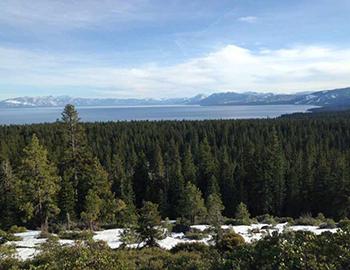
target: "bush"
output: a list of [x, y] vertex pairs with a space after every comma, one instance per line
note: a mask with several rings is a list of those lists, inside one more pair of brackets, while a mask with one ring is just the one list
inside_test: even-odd
[[273, 216], [272, 216], [268, 214], [264, 214], [266, 215], [257, 216], [256, 218], [259, 223], [267, 224], [271, 225], [275, 225], [277, 223]]
[[337, 226], [334, 220], [332, 219], [326, 219], [324, 222], [319, 225], [319, 228], [322, 229], [335, 229]]
[[349, 229], [350, 227], [350, 220], [347, 218], [340, 220], [338, 224], [338, 227], [344, 230], [345, 229]]
[[185, 233], [185, 237], [191, 240], [201, 240], [208, 237], [208, 233], [206, 231], [202, 231], [197, 229], [191, 228], [191, 230]]
[[75, 240], [89, 240], [93, 239], [94, 234], [92, 231], [88, 230], [83, 230], [85, 231], [63, 231], [58, 234], [58, 235], [60, 239]]
[[294, 223], [294, 219], [290, 217], [274, 217], [275, 221], [278, 223], [287, 223], [292, 224]]
[[48, 239], [53, 236], [52, 235], [52, 234], [48, 232], [40, 232], [40, 233], [37, 237], [37, 239]]
[[10, 241], [18, 241], [22, 240], [22, 238], [18, 236], [13, 235], [15, 234], [10, 233], [0, 230], [0, 244], [3, 244]]
[[208, 251], [209, 250], [209, 246], [203, 243], [195, 242], [191, 243], [179, 243], [174, 247], [171, 250], [172, 253], [185, 252], [196, 252], [203, 253]]
[[251, 219], [235, 219], [234, 222], [233, 226], [234, 225], [238, 226], [241, 225], [250, 226], [252, 223]]
[[225, 225], [234, 225], [235, 223], [235, 219], [230, 218], [226, 218], [224, 222]]
[[299, 218], [294, 221], [294, 225], [314, 226], [319, 226], [321, 222], [318, 220], [312, 217], [311, 214], [306, 214], [299, 217]]
[[220, 240], [218, 241], [217, 246], [218, 249], [223, 252], [229, 252], [233, 250], [238, 246], [245, 244], [245, 242], [244, 238], [240, 235], [234, 232], [235, 231], [231, 231], [223, 234]]
[[23, 233], [27, 231], [27, 229], [26, 228], [21, 226], [13, 225], [8, 231], [8, 233], [14, 234], [17, 233]]

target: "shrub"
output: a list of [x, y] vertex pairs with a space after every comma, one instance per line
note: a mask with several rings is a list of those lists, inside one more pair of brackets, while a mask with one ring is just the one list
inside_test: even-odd
[[51, 233], [47, 232], [40, 232], [40, 233], [37, 237], [37, 239], [47, 239], [51, 237], [53, 235]]
[[347, 218], [340, 220], [338, 224], [338, 227], [344, 230], [345, 229], [346, 229], [350, 228], [350, 220]]
[[269, 224], [271, 225], [275, 225], [277, 223], [273, 216], [272, 216], [268, 214], [264, 214], [266, 215], [257, 216], [256, 218], [259, 223]]
[[191, 228], [191, 230], [185, 233], [185, 237], [191, 240], [201, 240], [208, 237], [208, 233], [206, 231], [202, 231], [197, 229]]
[[314, 226], [319, 226], [320, 222], [320, 221], [312, 217], [311, 214], [306, 214], [299, 217], [299, 218], [294, 221], [294, 225], [302, 225], [309, 226], [307, 225]]
[[195, 242], [191, 242], [193, 243], [179, 243], [174, 247], [171, 250], [172, 253], [185, 252], [196, 252], [203, 253], [208, 251], [209, 250], [209, 246], [203, 243]]
[[278, 223], [287, 223], [292, 224], [294, 223], [294, 219], [290, 217], [274, 217], [275, 221]]
[[0, 244], [3, 244], [10, 241], [20, 241], [22, 238], [18, 236], [13, 235], [15, 234], [10, 233], [0, 230]]
[[58, 235], [60, 239], [77, 240], [90, 240], [93, 238], [94, 234], [92, 231], [88, 230], [83, 230], [85, 231], [63, 231], [58, 234]]
[[13, 225], [8, 231], [8, 233], [14, 234], [17, 233], [23, 233], [27, 231], [27, 229], [26, 228], [21, 226]]
[[235, 231], [231, 231], [223, 234], [220, 240], [218, 241], [217, 246], [218, 249], [223, 252], [229, 252], [233, 250], [238, 246], [240, 246], [244, 244], [245, 242], [244, 238], [240, 235], [234, 232]]
[[326, 219], [324, 222], [319, 225], [319, 228], [322, 229], [333, 229], [337, 227], [337, 226], [334, 220], [332, 219]]
[[241, 225], [250, 226], [252, 224], [251, 219], [235, 219], [234, 222], [233, 226], [234, 225], [238, 226]]

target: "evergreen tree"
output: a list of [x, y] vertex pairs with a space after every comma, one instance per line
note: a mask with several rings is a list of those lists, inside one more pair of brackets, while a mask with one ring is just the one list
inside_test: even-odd
[[148, 161], [144, 152], [141, 152], [136, 166], [133, 178], [133, 184], [135, 192], [135, 198], [136, 206], [137, 208], [141, 208], [146, 192], [148, 188], [148, 184], [150, 183], [150, 176], [149, 161]]
[[169, 156], [170, 157], [169, 164], [169, 175], [168, 173], [169, 181], [168, 201], [169, 209], [168, 216], [172, 218], [176, 218], [182, 211], [181, 207], [179, 207], [180, 200], [184, 193], [184, 181], [183, 177], [182, 172], [181, 162], [177, 145], [172, 141]]
[[221, 152], [220, 163], [220, 188], [222, 196], [223, 203], [225, 207], [225, 214], [228, 216], [233, 216], [234, 214], [235, 208], [234, 206], [237, 200], [237, 190], [235, 184], [234, 177], [234, 173], [235, 167], [230, 161], [228, 156], [227, 149], [225, 146]]
[[163, 234], [161, 227], [161, 219], [160, 215], [158, 211], [158, 205], [151, 202], [145, 202], [143, 207], [140, 210], [138, 224], [137, 233], [139, 234], [141, 242], [145, 242], [146, 246], [153, 247], [158, 245], [156, 241], [162, 238]]
[[209, 194], [208, 188], [210, 183], [214, 179], [216, 172], [216, 163], [213, 156], [209, 143], [206, 137], [205, 137], [199, 147], [199, 182], [198, 180], [200, 190], [202, 191], [204, 195], [208, 196]]
[[85, 200], [85, 205], [84, 209], [85, 209], [81, 214], [82, 219], [87, 223], [90, 229], [90, 230], [94, 230], [95, 226], [95, 224], [99, 218], [101, 214], [102, 204], [103, 204], [101, 199], [99, 196], [97, 191], [93, 189], [90, 189], [88, 193]]
[[[111, 184], [108, 177], [108, 174], [101, 165], [99, 161], [95, 157], [93, 164], [89, 166], [86, 171], [87, 172], [86, 187], [80, 186], [81, 190], [85, 190], [88, 192], [84, 196], [83, 205], [89, 205], [85, 202], [88, 194], [92, 192], [98, 196], [101, 201], [101, 209], [98, 217], [100, 221], [107, 222], [111, 222], [115, 221], [115, 215], [117, 211], [117, 202], [111, 190]], [[94, 199], [96, 197], [94, 194]], [[86, 208], [83, 210], [86, 211]]]
[[18, 224], [19, 204], [18, 198], [20, 197], [20, 193], [18, 180], [15, 176], [12, 171], [11, 165], [10, 165], [8, 160], [3, 160], [0, 165], [0, 224], [0, 228], [6, 229], [10, 228], [13, 224]]
[[[78, 186], [83, 182], [85, 168], [86, 164], [90, 162], [91, 156], [86, 146], [86, 136], [83, 128], [80, 123], [80, 119], [78, 113], [73, 105], [67, 105], [64, 109], [62, 116], [63, 131], [64, 153], [60, 166], [60, 170], [63, 180], [64, 187], [61, 192], [60, 198], [68, 198], [61, 201], [60, 205], [64, 212], [61, 214], [62, 218], [67, 218], [68, 224], [71, 217], [75, 218], [80, 215], [83, 207], [83, 203], [79, 194]], [[74, 194], [74, 198], [72, 201], [72, 192]]]
[[243, 224], [250, 225], [250, 214], [247, 207], [244, 203], [241, 202], [237, 207], [236, 211], [235, 218], [240, 224]]
[[23, 211], [25, 211], [27, 220], [32, 220], [39, 223], [43, 232], [47, 232], [48, 230], [49, 218], [59, 214], [59, 209], [57, 206], [57, 196], [59, 189], [59, 178], [56, 173], [56, 167], [48, 160], [46, 149], [40, 145], [39, 141], [36, 135], [33, 135], [31, 142], [24, 150], [21, 169], [21, 187], [24, 195], [21, 202]]
[[208, 221], [210, 225], [214, 227], [217, 231], [219, 231], [224, 220], [222, 213], [223, 212], [225, 207], [224, 206], [221, 199], [220, 195], [218, 193], [214, 193], [208, 196], [207, 202], [208, 220]]
[[203, 220], [207, 213], [207, 211], [201, 191], [194, 185], [190, 182], [189, 181], [186, 185], [184, 193], [182, 198], [180, 202], [181, 216], [183, 218], [190, 222], [191, 224], [195, 224], [198, 222], [203, 221]]
[[196, 181], [196, 168], [194, 163], [190, 145], [189, 147], [188, 145], [186, 148], [186, 150], [184, 156], [182, 165], [183, 171], [183, 175], [185, 182], [189, 182], [195, 183]]

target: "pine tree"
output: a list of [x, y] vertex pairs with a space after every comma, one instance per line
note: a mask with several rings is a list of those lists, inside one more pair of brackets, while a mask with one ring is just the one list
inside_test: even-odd
[[69, 178], [64, 175], [61, 179], [60, 188], [58, 199], [60, 210], [60, 216], [61, 220], [65, 220], [67, 224], [67, 229], [69, 230], [71, 225], [72, 213], [74, 219], [75, 215], [75, 192], [74, 188], [72, 184], [69, 180]]
[[199, 188], [200, 188], [204, 195], [208, 196], [209, 194], [208, 188], [211, 181], [216, 174], [216, 163], [214, 159], [213, 155], [211, 151], [211, 148], [206, 137], [205, 137], [200, 145], [199, 150], [199, 179], [198, 184], [199, 182]]
[[3, 160], [0, 165], [0, 224], [0, 228], [7, 229], [13, 225], [18, 223], [19, 203], [18, 199], [20, 196], [19, 184], [18, 180], [13, 173], [11, 166], [8, 160]]
[[101, 209], [100, 214], [98, 217], [100, 221], [107, 222], [114, 222], [116, 212], [118, 211], [117, 206], [117, 202], [111, 190], [111, 183], [109, 180], [108, 174], [101, 165], [97, 158], [95, 158], [93, 163], [87, 170], [87, 187], [81, 187], [82, 190], [87, 190], [87, 194], [92, 192], [97, 194], [101, 201]]
[[27, 219], [36, 221], [40, 224], [42, 232], [47, 232], [49, 219], [59, 213], [59, 209], [57, 206], [57, 196], [59, 189], [59, 178], [56, 173], [56, 167], [48, 160], [46, 149], [40, 145], [39, 141], [36, 135], [33, 135], [31, 142], [24, 150], [21, 168], [21, 187], [24, 195], [21, 203]]
[[85, 200], [85, 205], [84, 210], [81, 214], [82, 219], [87, 223], [90, 229], [90, 230], [94, 230], [95, 226], [95, 224], [99, 218], [101, 214], [102, 205], [103, 203], [96, 190], [92, 189], [88, 191], [88, 193]]
[[138, 160], [133, 177], [133, 184], [135, 192], [135, 199], [136, 207], [141, 209], [143, 201], [150, 182], [149, 165], [149, 161], [148, 161], [144, 152], [141, 152], [139, 157]]
[[237, 207], [236, 211], [235, 218], [240, 224], [249, 225], [250, 225], [250, 214], [247, 207], [244, 203], [241, 202]]
[[[61, 198], [68, 198], [61, 201], [60, 206], [65, 211], [61, 214], [62, 218], [67, 218], [67, 222], [69, 223], [70, 218], [75, 218], [79, 216], [82, 210], [83, 206], [81, 199], [79, 196], [78, 187], [83, 181], [85, 168], [86, 164], [91, 162], [92, 157], [86, 145], [86, 136], [83, 128], [80, 123], [80, 119], [78, 113], [73, 105], [66, 105], [62, 114], [63, 135], [64, 149], [64, 155], [61, 160], [60, 169], [60, 173], [63, 178], [62, 182], [64, 185], [60, 195]], [[74, 195], [74, 197], [72, 201], [72, 191]]]
[[182, 172], [181, 162], [177, 145], [172, 141], [169, 154], [169, 175], [168, 173], [169, 181], [168, 201], [169, 209], [169, 217], [174, 218], [179, 215], [182, 211], [181, 207], [179, 207], [180, 200], [184, 193], [184, 181], [183, 177]]
[[184, 156], [182, 165], [183, 171], [183, 175], [185, 182], [189, 182], [195, 183], [196, 181], [196, 168], [194, 163], [190, 145], [186, 149]]
[[218, 193], [214, 193], [208, 196], [206, 207], [207, 205], [208, 217], [208, 221], [211, 226], [218, 230], [222, 224], [224, 219], [222, 213], [223, 212], [225, 207], [224, 206], [221, 199], [220, 195]]
[[203, 221], [207, 213], [207, 211], [201, 191], [194, 185], [190, 182], [189, 181], [186, 185], [184, 193], [180, 202], [181, 216], [183, 218], [190, 222], [191, 224], [195, 224], [198, 222]]
[[137, 233], [139, 234], [141, 242], [145, 242], [146, 246], [153, 247], [158, 245], [156, 241], [162, 238], [163, 234], [161, 227], [161, 219], [160, 215], [158, 211], [158, 205], [151, 202], [145, 202], [143, 207], [140, 210], [138, 224]]
[[237, 201], [237, 192], [234, 179], [234, 173], [235, 167], [230, 161], [228, 156], [227, 149], [225, 146], [221, 152], [220, 163], [220, 188], [222, 196], [223, 203], [225, 207], [225, 214], [232, 217], [234, 214], [235, 208], [234, 206]]

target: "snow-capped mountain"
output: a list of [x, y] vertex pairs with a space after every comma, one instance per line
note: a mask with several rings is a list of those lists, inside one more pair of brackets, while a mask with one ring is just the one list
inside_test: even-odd
[[207, 96], [202, 94], [189, 98], [152, 99], [110, 99], [73, 98], [68, 96], [61, 96], [55, 97], [51, 96], [43, 97], [21, 97], [0, 101], [0, 107], [63, 107], [67, 104], [72, 104], [76, 106], [131, 106], [154, 105], [200, 105], [204, 106], [223, 105], [279, 105], [277, 104], [313, 105], [325, 107], [333, 107], [335, 106], [350, 107], [350, 87], [348, 88], [312, 92], [308, 92], [293, 94], [283, 94], [263, 93], [251, 92], [239, 93], [233, 92], [217, 93]]
[[72, 104], [76, 106], [123, 106], [158, 105], [175, 105], [198, 104], [202, 100], [207, 97], [203, 95], [198, 95], [191, 98], [183, 98], [161, 99], [110, 99], [78, 98], [74, 98], [67, 96], [61, 96], [55, 97], [51, 96], [39, 97], [21, 97], [3, 100], [4, 101], [0, 101], [0, 107], [63, 107], [67, 104]]

